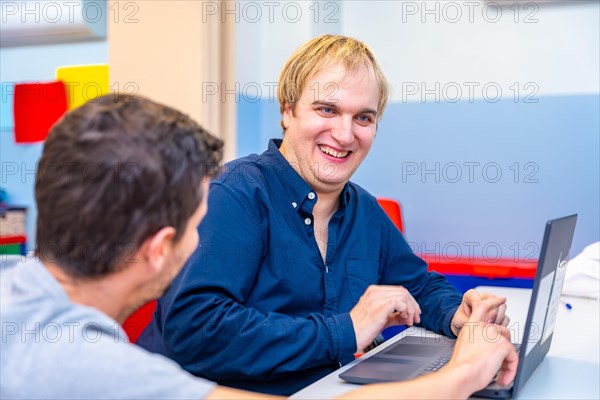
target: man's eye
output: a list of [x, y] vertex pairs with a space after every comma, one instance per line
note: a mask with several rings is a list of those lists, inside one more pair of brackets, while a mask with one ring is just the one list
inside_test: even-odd
[[328, 107], [322, 107], [321, 110], [322, 111], [327, 114], [329, 114], [333, 113], [333, 109]]
[[371, 118], [370, 116], [362, 115], [363, 116], [358, 116], [358, 118], [359, 122], [364, 123], [370, 123], [372, 119]]

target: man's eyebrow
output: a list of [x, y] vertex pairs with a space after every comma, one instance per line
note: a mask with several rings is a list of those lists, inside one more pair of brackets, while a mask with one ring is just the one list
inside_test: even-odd
[[313, 106], [325, 106], [336, 109], [338, 108], [337, 106], [337, 102], [320, 101], [318, 100], [312, 103]]
[[377, 111], [373, 109], [367, 108], [360, 110], [359, 114], [371, 114], [375, 116], [377, 116]]
[[[311, 104], [314, 106], [326, 106], [334, 109], [338, 109], [337, 102], [319, 101], [315, 101]], [[377, 116], [377, 111], [373, 109], [369, 108], [364, 108], [357, 113], [360, 114], [372, 114], [373, 116]]]

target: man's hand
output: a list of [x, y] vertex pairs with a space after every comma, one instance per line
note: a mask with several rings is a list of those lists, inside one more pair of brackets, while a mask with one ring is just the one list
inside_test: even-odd
[[465, 293], [461, 304], [457, 310], [451, 322], [451, 328], [453, 333], [458, 336], [459, 332], [465, 323], [472, 315], [473, 308], [483, 301], [490, 299], [497, 299], [497, 306], [490, 308], [486, 313], [482, 315], [481, 320], [475, 321], [496, 324], [506, 327], [510, 320], [506, 313], [506, 299], [502, 298], [490, 293], [480, 293], [472, 289]]
[[487, 386], [499, 370], [498, 384], [506, 385], [513, 381], [516, 374], [518, 362], [518, 357], [513, 345], [508, 340], [509, 334], [507, 328], [501, 325], [489, 324], [481, 321], [505, 302], [503, 298], [492, 296], [482, 300], [479, 295], [469, 310], [470, 318], [465, 321], [462, 329], [459, 333], [451, 360], [439, 371], [407, 381], [368, 385], [363, 386], [357, 390], [344, 395], [345, 399], [383, 398], [390, 399], [466, 399], [473, 393]]
[[513, 346], [510, 342], [510, 335], [508, 329], [501, 325], [482, 322], [505, 302], [503, 298], [492, 296], [480, 301], [475, 302], [470, 310], [471, 315], [460, 331], [458, 337], [452, 358], [446, 367], [450, 369], [454, 368], [465, 372], [466, 384], [471, 385], [470, 392], [479, 390], [487, 386], [499, 370], [498, 383], [505, 386], [512, 382], [516, 373], [518, 361], [518, 356]]
[[416, 323], [420, 322], [421, 309], [416, 301], [408, 291], [403, 286], [385, 286], [371, 285], [367, 289], [357, 304], [350, 312], [350, 316], [354, 326], [357, 344], [357, 351], [361, 351], [372, 343], [375, 338], [380, 334], [382, 330], [389, 326], [405, 324], [411, 326]]

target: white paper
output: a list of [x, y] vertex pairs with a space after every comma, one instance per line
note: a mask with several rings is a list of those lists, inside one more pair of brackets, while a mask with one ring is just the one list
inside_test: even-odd
[[558, 262], [559, 264], [557, 268], [553, 286], [549, 305], [544, 325], [542, 344], [545, 342], [552, 333], [554, 329], [557, 314], [561, 301], [561, 293], [567, 270], [567, 261], [566, 257], [561, 260], [562, 254], [561, 255]]
[[534, 345], [541, 340], [543, 331], [544, 323], [547, 312], [549, 298], [552, 290], [555, 272], [554, 271], [542, 279], [539, 289], [538, 296], [534, 311], [533, 319], [528, 338], [525, 338], [528, 342], [526, 346], [526, 355], [536, 346]]

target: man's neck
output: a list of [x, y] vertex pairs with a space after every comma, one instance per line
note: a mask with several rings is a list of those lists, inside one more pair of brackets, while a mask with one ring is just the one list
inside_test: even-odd
[[337, 190], [333, 192], [321, 192], [317, 191], [318, 200], [314, 207], [313, 211], [313, 215], [318, 216], [326, 217], [328, 221], [328, 219], [338, 210], [340, 202], [340, 198], [342, 190]]
[[96, 308], [122, 324], [129, 315], [135, 310], [137, 306], [128, 306], [130, 303], [131, 291], [127, 289], [127, 279], [119, 273], [114, 273], [101, 278], [91, 279], [74, 278], [57, 265], [49, 262], [44, 262], [47, 269], [63, 288], [71, 301], [78, 304]]

